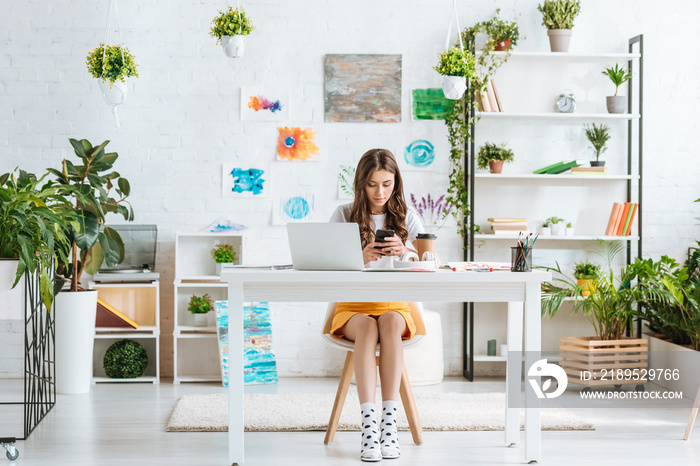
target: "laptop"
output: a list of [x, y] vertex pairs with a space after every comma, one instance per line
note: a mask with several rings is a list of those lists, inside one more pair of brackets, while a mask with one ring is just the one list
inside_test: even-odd
[[287, 223], [287, 229], [294, 270], [363, 270], [364, 266], [359, 228], [358, 223]]

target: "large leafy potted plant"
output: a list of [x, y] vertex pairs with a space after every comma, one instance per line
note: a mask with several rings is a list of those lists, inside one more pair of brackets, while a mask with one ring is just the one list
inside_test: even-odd
[[244, 54], [245, 36], [249, 35], [255, 28], [242, 7], [236, 8], [229, 6], [227, 11], [220, 11], [218, 16], [213, 19], [210, 31], [210, 36], [217, 39], [217, 43], [221, 43], [225, 54], [229, 57], [234, 58], [240, 57]]
[[74, 217], [69, 201], [57, 192], [57, 188], [52, 181], [43, 182], [48, 173], [40, 178], [29, 172], [16, 171], [0, 176], [0, 277], [0, 294], [5, 312], [0, 314], [0, 318], [8, 318], [21, 319], [25, 294], [22, 280], [26, 271], [39, 276], [39, 295], [45, 307], [51, 310], [54, 293], [53, 274], [54, 260], [65, 261], [64, 250], [69, 241], [65, 233], [68, 224]]
[[546, 27], [550, 43], [550, 48], [552, 52], [567, 52], [569, 45], [571, 34], [571, 30], [574, 25], [574, 18], [580, 13], [580, 2], [577, 0], [545, 0], [542, 5], [538, 5], [538, 9], [541, 13], [543, 18], [542, 25]]
[[472, 54], [458, 47], [451, 47], [439, 54], [439, 63], [432, 68], [443, 76], [443, 91], [446, 98], [453, 100], [459, 100], [467, 89], [467, 79], [472, 79], [475, 75], [475, 60]]
[[[112, 168], [118, 157], [117, 152], [105, 153], [106, 141], [95, 147], [87, 140], [69, 139], [81, 164], [76, 166], [69, 160], [63, 159], [61, 170], [49, 169], [56, 177], [62, 192], [71, 200], [78, 228], [70, 225], [66, 232], [71, 243], [67, 249], [68, 260], [58, 264], [56, 275], [61, 284], [70, 280], [69, 288], [57, 294], [55, 323], [56, 345], [56, 388], [58, 393], [85, 393], [89, 391], [92, 373], [92, 361], [97, 295], [97, 291], [83, 289], [79, 283], [83, 273], [95, 274], [103, 263], [112, 268], [124, 259], [124, 245], [118, 232], [105, 224], [107, 213], [121, 214], [126, 221], [133, 221], [133, 210], [126, 200], [130, 193], [130, 183]], [[111, 191], [114, 187], [118, 196], [112, 198]]]
[[507, 148], [505, 142], [499, 145], [489, 142], [485, 142], [480, 148], [478, 152], [477, 164], [478, 168], [483, 169], [490, 168], [490, 173], [497, 174], [501, 174], [503, 165], [505, 163], [511, 163], [514, 159], [513, 151]]
[[626, 97], [617, 95], [620, 86], [626, 82], [631, 78], [631, 74], [629, 70], [624, 68], [620, 68], [618, 64], [613, 67], [607, 68], [601, 73], [609, 77], [615, 86], [615, 95], [606, 97], [606, 106], [609, 113], [616, 114], [625, 113], [626, 107]]
[[138, 77], [137, 66], [133, 56], [129, 51], [127, 47], [123, 45], [106, 45], [102, 43], [88, 54], [86, 60], [87, 68], [93, 78], [96, 78], [105, 99], [108, 104], [113, 105], [123, 104], [127, 94], [127, 78], [134, 77]]
[[603, 124], [598, 125], [594, 124], [584, 126], [585, 135], [593, 147], [595, 154], [596, 160], [589, 163], [593, 167], [601, 167], [605, 165], [605, 161], [600, 161], [599, 158], [602, 153], [607, 149], [607, 143], [610, 138], [610, 128]]
[[[553, 282], [543, 285], [542, 302], [542, 313], [553, 317], [565, 301], [571, 301], [574, 313], [582, 312], [592, 325], [595, 336], [564, 337], [560, 339], [561, 365], [567, 373], [569, 382], [585, 386], [587, 390], [592, 386], [634, 384], [638, 390], [644, 390], [639, 377], [619, 377], [611, 380], [610, 374], [617, 374], [617, 368], [629, 369], [631, 374], [636, 368], [637, 376], [646, 367], [647, 339], [626, 337], [626, 333], [632, 334], [633, 319], [641, 315], [638, 304], [648, 300], [663, 299], [663, 291], [643, 272], [645, 268], [644, 261], [638, 259], [622, 268], [616, 278], [611, 265], [614, 258], [623, 247], [621, 243], [613, 243], [607, 246], [607, 270], [600, 272], [593, 281], [594, 288], [587, 284], [580, 285], [572, 278], [563, 273], [558, 264], [555, 268], [545, 267], [556, 274]], [[583, 370], [592, 375], [589, 379], [581, 376]], [[586, 296], [582, 296], [585, 287], [591, 292]], [[607, 374], [605, 380], [600, 376]]]

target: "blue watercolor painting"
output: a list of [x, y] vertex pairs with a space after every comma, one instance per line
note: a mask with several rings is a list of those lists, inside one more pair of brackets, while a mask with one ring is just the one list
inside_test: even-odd
[[296, 196], [287, 200], [284, 206], [284, 211], [286, 215], [293, 219], [298, 220], [302, 219], [308, 215], [310, 211], [309, 204], [303, 197]]
[[[260, 384], [277, 383], [278, 379], [275, 356], [272, 345], [271, 322], [269, 304], [265, 302], [257, 303], [244, 303], [244, 384]], [[221, 360], [222, 382], [224, 386], [228, 386], [228, 301], [216, 301], [216, 306], [220, 356]]]
[[273, 211], [273, 224], [279, 225], [291, 222], [298, 222], [313, 221], [315, 214], [315, 198], [313, 194], [309, 193], [293, 194], [279, 197], [275, 203], [276, 207]]
[[265, 171], [259, 168], [245, 168], [239, 167], [229, 164], [222, 164], [222, 196], [227, 197], [267, 197], [266, 193], [267, 189], [265, 184], [266, 180], [264, 177]]
[[423, 168], [432, 164], [435, 157], [435, 152], [433, 144], [426, 140], [415, 140], [407, 146], [404, 152], [404, 158], [407, 164], [413, 167]]

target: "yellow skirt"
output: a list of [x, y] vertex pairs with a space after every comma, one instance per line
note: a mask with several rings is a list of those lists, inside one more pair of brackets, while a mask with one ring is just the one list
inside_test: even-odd
[[347, 323], [352, 317], [358, 313], [372, 316], [378, 316], [387, 312], [394, 311], [402, 315], [406, 323], [407, 328], [401, 339], [408, 339], [414, 336], [416, 332], [416, 327], [411, 314], [411, 310], [407, 302], [381, 302], [377, 303], [351, 302], [339, 302], [336, 307], [331, 326], [331, 335], [338, 338], [342, 338], [345, 336], [336, 332]]

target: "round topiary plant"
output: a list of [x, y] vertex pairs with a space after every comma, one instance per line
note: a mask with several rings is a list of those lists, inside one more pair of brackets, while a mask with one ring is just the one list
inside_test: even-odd
[[111, 378], [136, 378], [141, 376], [144, 372], [148, 363], [148, 356], [146, 351], [141, 344], [135, 341], [125, 339], [114, 343], [108, 349], [105, 354], [103, 361], [103, 365], [106, 375]]

